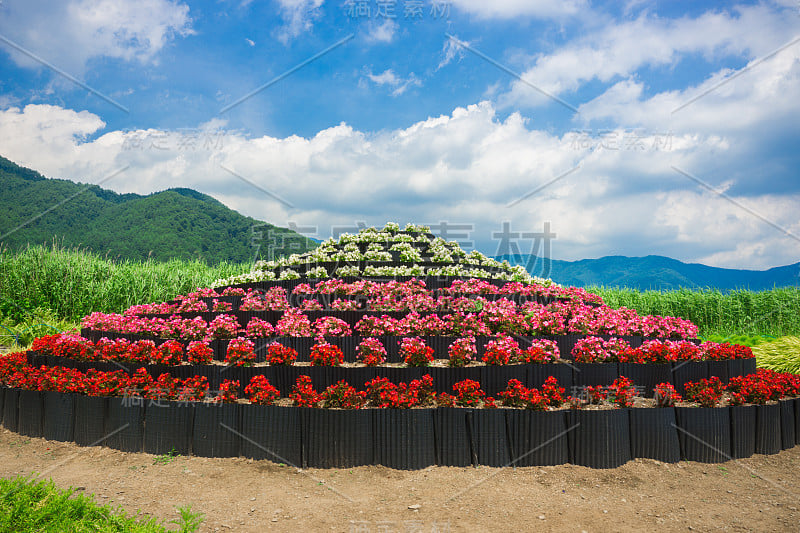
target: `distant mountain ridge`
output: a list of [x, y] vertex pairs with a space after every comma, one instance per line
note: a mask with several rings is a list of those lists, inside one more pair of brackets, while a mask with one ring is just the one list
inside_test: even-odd
[[22, 167], [0, 155], [0, 244], [14, 249], [30, 244], [49, 244], [56, 240], [64, 246], [80, 246], [111, 257], [141, 260], [151, 257], [158, 260], [199, 258], [210, 263], [225, 261], [248, 262], [257, 257], [268, 258], [283, 254], [300, 253], [316, 247], [317, 243], [295, 232], [242, 215], [209, 196], [189, 188], [174, 188], [144, 196], [130, 193], [122, 194], [93, 185], [82, 184], [60, 179], [48, 179], [35, 170]]
[[[800, 262], [763, 271], [720, 268], [694, 263], [685, 263], [665, 256], [650, 255], [642, 257], [608, 256], [597, 259], [586, 259], [574, 261], [552, 260], [548, 276], [560, 284], [584, 287], [590, 286], [625, 287], [641, 290], [672, 290], [682, 288], [712, 288], [725, 291], [737, 289], [766, 290], [776, 287], [800, 287]], [[512, 264], [524, 264], [533, 275], [541, 276], [545, 273], [543, 258], [524, 256], [498, 256], [498, 260], [507, 260]]]

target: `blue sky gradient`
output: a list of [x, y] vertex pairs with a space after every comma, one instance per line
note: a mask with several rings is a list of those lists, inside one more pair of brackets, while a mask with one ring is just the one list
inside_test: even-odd
[[[96, 183], [121, 192], [147, 193], [183, 185], [211, 194], [239, 212], [275, 223], [315, 227], [314, 238], [326, 238], [332, 226], [407, 222], [468, 224], [469, 242], [488, 255], [499, 245], [492, 236], [507, 220], [517, 232], [537, 232], [549, 221], [557, 235], [552, 249], [555, 259], [658, 254], [718, 266], [759, 269], [796, 262], [800, 256], [799, 190], [800, 6], [795, 2], [554, 2], [534, 0], [371, 1], [285, 0], [265, 1], [97, 0], [4, 0], [0, 6], [0, 154], [51, 176]], [[222, 113], [245, 95], [294, 68], [289, 75]], [[346, 42], [302, 67], [298, 65], [345, 38]], [[128, 168], [118, 178], [104, 179], [123, 166]], [[522, 240], [519, 247], [528, 252], [534, 242]]]

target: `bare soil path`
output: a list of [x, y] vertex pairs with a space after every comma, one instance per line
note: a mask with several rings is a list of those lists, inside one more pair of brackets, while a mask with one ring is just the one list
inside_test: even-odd
[[757, 455], [747, 459], [720, 464], [685, 463], [671, 464], [639, 459], [612, 470], [598, 470], [577, 466], [506, 468], [467, 468], [433, 467], [418, 471], [399, 471], [381, 467], [324, 470], [312, 469], [302, 470], [265, 461], [187, 457], [166, 458], [140, 453], [125, 453], [103, 447], [83, 448], [76, 445], [25, 437], [2, 429], [0, 433], [0, 476], [7, 477], [37, 473], [64, 488], [71, 486], [94, 496], [97, 501], [155, 517], [166, 522], [177, 518], [175, 507], [189, 505], [206, 515], [200, 531], [248, 532], [277, 531], [387, 532], [534, 531], [586, 532], [603, 531], [800, 531], [800, 446], [771, 456]]

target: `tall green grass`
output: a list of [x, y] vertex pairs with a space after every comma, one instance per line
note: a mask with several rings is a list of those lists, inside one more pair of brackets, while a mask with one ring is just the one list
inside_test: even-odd
[[[167, 262], [149, 261], [112, 260], [81, 249], [68, 249], [55, 245], [50, 247], [33, 246], [16, 253], [0, 247], [0, 324], [9, 327], [9, 321], [36, 324], [36, 313], [50, 310], [55, 317], [66, 322], [76, 322], [92, 311], [121, 312], [131, 305], [165, 301], [200, 287], [208, 286], [215, 280], [249, 271], [252, 265], [228, 263], [212, 266], [199, 261], [172, 260]], [[782, 288], [759, 292], [747, 291], [722, 292], [715, 290], [640, 291], [629, 289], [595, 288], [588, 289], [600, 295], [610, 307], [629, 307], [643, 314], [677, 316], [688, 319], [698, 325], [702, 336], [765, 335], [777, 337], [788, 335], [800, 335], [800, 288]]]
[[640, 313], [667, 316], [676, 316], [688, 319], [699, 326], [701, 335], [768, 335], [776, 337], [793, 334], [800, 334], [800, 288], [779, 288], [759, 292], [740, 290], [724, 293], [717, 290], [695, 290], [685, 289], [670, 291], [639, 291], [630, 289], [600, 288], [595, 287], [588, 290], [601, 296], [608, 305], [615, 308], [624, 307], [635, 309]]
[[50, 247], [32, 246], [16, 253], [0, 246], [0, 315], [20, 322], [37, 309], [48, 309], [62, 319], [76, 321], [92, 311], [119, 312], [134, 304], [164, 301], [197, 288], [210, 285], [215, 279], [242, 273], [250, 269], [250, 265], [226, 263], [210, 266], [200, 261], [173, 260], [165, 262], [152, 261], [111, 260], [81, 249], [69, 249], [54, 245]]

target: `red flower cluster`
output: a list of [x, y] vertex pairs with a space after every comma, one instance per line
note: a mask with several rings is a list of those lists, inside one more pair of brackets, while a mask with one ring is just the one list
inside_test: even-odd
[[343, 352], [339, 347], [323, 341], [317, 343], [312, 347], [310, 355], [311, 366], [340, 366], [344, 360]]
[[482, 358], [485, 363], [489, 365], [506, 365], [510, 362], [517, 359], [520, 354], [520, 349], [518, 343], [512, 338], [508, 336], [502, 336], [496, 340], [489, 341], [486, 346], [486, 350]]
[[291, 365], [296, 361], [298, 354], [293, 348], [285, 346], [277, 342], [273, 342], [268, 346], [266, 359], [269, 364], [273, 366], [287, 365]]
[[697, 382], [688, 382], [685, 384], [686, 400], [698, 403], [704, 407], [715, 407], [722, 398], [724, 388], [722, 382], [717, 376], [707, 379], [701, 379]]
[[230, 380], [226, 379], [220, 384], [218, 396], [213, 400], [218, 403], [236, 403], [238, 399], [238, 394], [240, 383], [238, 380]]
[[657, 385], [654, 389], [654, 398], [658, 407], [671, 407], [675, 405], [675, 403], [682, 401], [681, 395], [677, 392], [672, 384], [664, 382]]
[[385, 362], [387, 353], [382, 343], [376, 337], [369, 337], [362, 340], [357, 347], [357, 354], [360, 361], [367, 366], [376, 366], [381, 363]]
[[502, 405], [513, 407], [523, 407], [529, 409], [540, 411], [547, 410], [548, 406], [557, 407], [564, 403], [563, 395], [564, 388], [558, 386], [557, 380], [551, 376], [546, 380], [542, 391], [535, 388], [527, 389], [518, 379], [513, 379], [509, 380], [508, 385], [505, 391], [499, 393]]
[[404, 337], [400, 343], [400, 354], [407, 365], [420, 367], [427, 366], [434, 360], [433, 354], [434, 350], [430, 347], [428, 347], [422, 339], [418, 337]]
[[360, 409], [366, 402], [367, 393], [363, 391], [360, 392], [342, 380], [328, 387], [320, 396], [321, 405], [325, 408], [354, 409]]
[[229, 365], [242, 366], [249, 366], [256, 361], [257, 356], [254, 350], [254, 346], [253, 342], [245, 338], [239, 337], [230, 341], [226, 351], [225, 363]]
[[756, 373], [745, 376], [731, 378], [724, 390], [730, 393], [730, 405], [755, 404], [763, 404], [769, 401], [775, 401], [787, 396], [797, 396], [800, 392], [800, 375], [792, 374], [782, 374], [766, 369], [759, 369]]
[[246, 386], [244, 390], [245, 394], [251, 403], [262, 405], [272, 405], [280, 396], [278, 389], [271, 385], [266, 377], [262, 375], [257, 375], [252, 378], [249, 385]]

